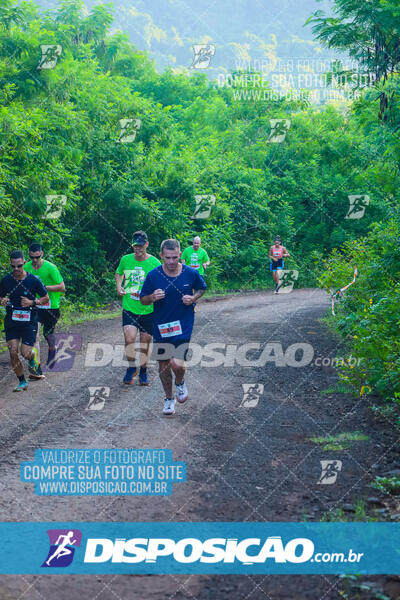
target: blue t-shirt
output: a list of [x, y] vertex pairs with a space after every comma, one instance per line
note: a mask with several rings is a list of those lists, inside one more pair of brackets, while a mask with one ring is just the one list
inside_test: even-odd
[[153, 304], [154, 309], [153, 316], [153, 338], [155, 342], [173, 342], [182, 340], [189, 341], [192, 333], [194, 321], [194, 305], [187, 306], [182, 301], [183, 295], [192, 295], [194, 290], [205, 290], [207, 286], [202, 278], [196, 270], [183, 264], [181, 274], [175, 277], [167, 276], [161, 265], [148, 273], [140, 293], [140, 298], [153, 293], [157, 289], [162, 289], [165, 293], [165, 297]]
[[[11, 273], [7, 275], [0, 281], [0, 297], [9, 297], [10, 301], [6, 308], [6, 312], [5, 327], [9, 327], [21, 325], [31, 322], [37, 322], [37, 310], [34, 310], [30, 307], [22, 307], [21, 302], [21, 297], [25, 297], [30, 300], [34, 300], [38, 296], [41, 298], [47, 295], [47, 290], [39, 278], [29, 273], [26, 276], [23, 280], [16, 280]], [[15, 318], [19, 315], [13, 316], [14, 310], [22, 310], [24, 314], [20, 315], [20, 319]]]

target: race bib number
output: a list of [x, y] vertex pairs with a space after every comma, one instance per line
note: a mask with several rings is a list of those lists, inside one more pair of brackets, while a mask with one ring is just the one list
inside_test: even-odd
[[175, 322], [166, 323], [158, 325], [159, 331], [162, 338], [177, 336], [182, 334], [182, 330], [181, 326], [180, 321], [173, 321]]
[[140, 300], [140, 291], [143, 285], [146, 275], [145, 271], [140, 267], [136, 267], [132, 270], [127, 270], [124, 272], [126, 281], [125, 287], [130, 293], [130, 299], [135, 300]]
[[31, 318], [31, 312], [27, 310], [13, 310], [12, 316], [12, 320], [14, 321], [21, 322], [30, 322]]
[[193, 253], [191, 257], [191, 267], [197, 269], [200, 267], [200, 263], [199, 261], [198, 254], [194, 253]]
[[41, 309], [50, 309], [51, 307], [51, 303], [50, 298], [49, 300], [46, 304], [40, 305], [36, 305], [36, 308]]

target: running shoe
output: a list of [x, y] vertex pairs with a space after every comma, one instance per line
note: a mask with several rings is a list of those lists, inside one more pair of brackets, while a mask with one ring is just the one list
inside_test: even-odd
[[188, 397], [188, 391], [186, 385], [184, 381], [181, 382], [183, 383], [179, 384], [178, 385], [175, 381], [176, 389], [176, 399], [179, 403], [183, 403], [187, 401]]
[[33, 380], [37, 380], [45, 378], [45, 376], [42, 371], [41, 366], [39, 365], [36, 370], [31, 368], [32, 367], [28, 366], [29, 374], [29, 379]]
[[31, 370], [31, 372], [36, 372], [38, 368], [40, 365], [38, 359], [38, 352], [36, 348], [34, 347], [32, 348], [34, 356], [28, 363], [29, 367]]
[[142, 386], [149, 386], [150, 384], [148, 380], [147, 371], [140, 368], [139, 375], [139, 385]]
[[22, 392], [27, 390], [28, 388], [28, 384], [26, 380], [19, 382], [19, 383], [14, 389], [13, 391], [16, 392]]
[[173, 398], [165, 398], [164, 403], [163, 414], [166, 415], [171, 415], [175, 413], [175, 399]]
[[138, 369], [135, 367], [128, 367], [128, 368], [124, 377], [123, 382], [124, 384], [129, 385], [133, 385], [134, 381], [134, 379], [138, 373]]

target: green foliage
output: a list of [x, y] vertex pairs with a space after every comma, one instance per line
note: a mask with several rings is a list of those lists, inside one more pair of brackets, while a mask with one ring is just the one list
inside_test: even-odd
[[[347, 52], [359, 64], [359, 69], [348, 71], [342, 70], [340, 60], [333, 66], [337, 74], [346, 75], [350, 81], [353, 76], [356, 87], [362, 87], [375, 82], [379, 93], [376, 97], [380, 99], [380, 118], [387, 119], [388, 114], [392, 109], [393, 95], [387, 94], [386, 90], [382, 87], [393, 73], [398, 73], [400, 62], [400, 24], [398, 3], [387, 0], [369, 0], [363, 3], [356, 0], [333, 0], [334, 16], [326, 16], [323, 11], [317, 11], [307, 21], [314, 24], [313, 32], [321, 43], [329, 48], [334, 48], [343, 52]], [[359, 77], [360, 73], [369, 76], [365, 78]]]
[[325, 262], [326, 270], [319, 280], [326, 287], [339, 287], [351, 279], [352, 264], [357, 264], [359, 274], [355, 284], [347, 290], [344, 301], [337, 306], [337, 327], [346, 340], [355, 358], [360, 360], [360, 367], [349, 367], [342, 369], [342, 378], [358, 389], [369, 388], [379, 393], [387, 400], [398, 402], [400, 397], [400, 340], [398, 335], [400, 323], [400, 288], [399, 284], [400, 272], [400, 250], [398, 242], [400, 233], [399, 217], [388, 220], [385, 224], [376, 224], [366, 238], [343, 245], [343, 253], [336, 252]]
[[400, 478], [396, 477], [377, 477], [372, 485], [372, 486], [382, 492], [387, 494], [396, 495], [400, 495]]
[[[130, 251], [132, 232], [140, 228], [148, 231], [151, 252], [157, 255], [160, 242], [166, 237], [177, 236], [184, 246], [198, 233], [212, 258], [207, 280], [212, 289], [248, 289], [272, 286], [267, 253], [277, 232], [291, 255], [285, 266], [299, 271], [298, 286], [314, 286], [321, 271], [321, 262], [335, 247], [357, 247], [359, 237], [367, 236], [373, 223], [383, 221], [397, 205], [400, 147], [396, 130], [400, 121], [400, 108], [397, 103], [398, 80], [394, 77], [387, 82], [393, 96], [391, 119], [380, 124], [368, 94], [377, 94], [375, 89], [367, 93], [350, 112], [327, 105], [324, 109], [310, 107], [305, 101], [277, 100], [237, 100], [233, 90], [210, 84], [204, 74], [174, 74], [170, 69], [159, 75], [145, 53], [138, 51], [121, 32], [110, 34], [114, 11], [109, 4], [94, 6], [88, 14], [80, 0], [63, 0], [57, 9], [41, 14], [35, 3], [0, 0], [0, 206], [3, 217], [0, 223], [0, 263], [4, 272], [8, 267], [8, 253], [14, 246], [25, 248], [29, 242], [40, 241], [45, 245], [46, 257], [59, 263], [68, 287], [68, 298], [93, 305], [114, 298], [113, 272], [123, 254]], [[349, 193], [370, 194], [371, 200], [363, 220], [346, 220]], [[208, 220], [192, 220], [196, 194], [215, 194], [217, 201]], [[59, 44], [63, 49], [53, 69], [38, 68], [42, 44]], [[288, 119], [292, 123], [283, 143], [269, 143], [270, 119]], [[140, 119], [141, 126], [133, 143], [120, 143], [120, 119]], [[65, 195], [68, 199], [59, 219], [45, 218], [47, 195]], [[347, 265], [339, 277], [345, 281]]]

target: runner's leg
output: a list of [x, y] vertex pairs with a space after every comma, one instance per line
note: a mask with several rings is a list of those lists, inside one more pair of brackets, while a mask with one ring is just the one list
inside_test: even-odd
[[125, 350], [127, 359], [129, 363], [135, 363], [136, 356], [135, 345], [138, 329], [138, 328], [133, 325], [125, 325], [123, 328], [125, 343]]
[[150, 358], [150, 346], [152, 339], [151, 335], [141, 330], [140, 335], [140, 354], [138, 362], [141, 368], [146, 369]]
[[171, 364], [171, 368], [175, 375], [176, 382], [177, 384], [181, 384], [184, 379], [185, 374], [186, 370], [186, 366], [184, 360], [176, 358], [172, 358], [170, 362]]
[[34, 352], [34, 348], [33, 346], [29, 346], [23, 343], [21, 345], [21, 354], [25, 360], [29, 361], [33, 359], [35, 355]]
[[23, 367], [19, 357], [19, 339], [13, 339], [6, 342], [9, 350], [10, 358], [12, 367], [17, 377], [19, 378], [24, 375]]
[[147, 367], [150, 357], [150, 348], [152, 340], [152, 335], [151, 335], [145, 331], [140, 331], [140, 346], [139, 357], [138, 361], [140, 366], [139, 375], [139, 385], [144, 386], [150, 386], [147, 374]]
[[40, 365], [40, 345], [39, 341], [40, 335], [40, 328], [41, 324], [38, 320], [38, 329], [36, 338], [35, 343], [35, 347], [37, 351], [37, 358]]
[[55, 359], [57, 351], [56, 344], [55, 328], [60, 315], [59, 309], [51, 309], [43, 313], [44, 322], [43, 325], [43, 334], [45, 338], [48, 345], [48, 351], [47, 366]]
[[128, 367], [123, 381], [127, 384], [133, 384], [133, 380], [137, 373], [136, 357], [136, 353], [135, 346], [138, 328], [133, 325], [124, 325], [123, 328], [125, 343], [125, 351], [128, 363]]
[[173, 398], [172, 389], [172, 380], [171, 361], [174, 359], [169, 360], [159, 360], [159, 376], [165, 393], [165, 397], [169, 399]]

